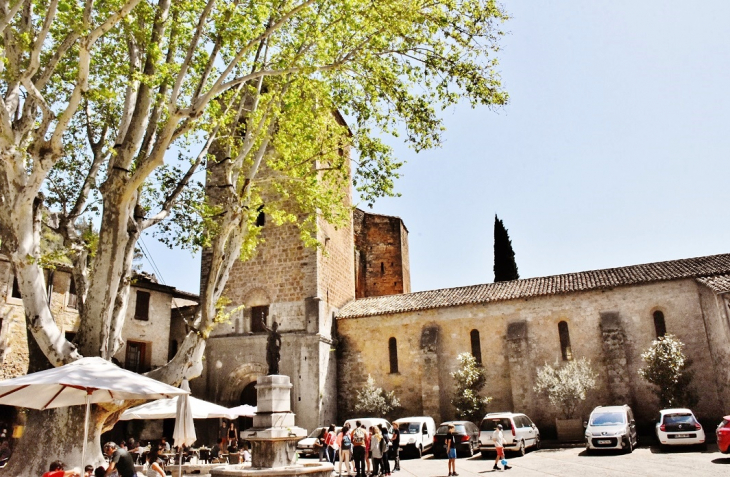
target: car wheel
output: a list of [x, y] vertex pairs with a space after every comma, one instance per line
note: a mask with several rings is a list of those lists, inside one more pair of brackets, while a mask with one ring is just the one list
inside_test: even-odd
[[629, 454], [633, 452], [633, 444], [631, 439], [629, 435], [626, 439], [625, 444], [625, 449], [624, 449], [627, 454]]
[[520, 443], [519, 450], [518, 448], [518, 453], [520, 456], [524, 456], [526, 452], [526, 450], [524, 440], [521, 440]]
[[473, 457], [474, 455], [474, 446], [472, 442], [470, 440], [469, 444], [468, 455], [469, 457]]
[[536, 450], [540, 450], [541, 448], [541, 440], [539, 434], [536, 438], [535, 443], [535, 448]]
[[416, 449], [416, 454], [419, 459], [421, 458], [423, 454], [423, 450], [421, 445], [419, 445]]

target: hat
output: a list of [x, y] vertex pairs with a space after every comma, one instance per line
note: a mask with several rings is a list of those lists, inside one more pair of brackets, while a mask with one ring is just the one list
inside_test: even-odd
[[503, 426], [500, 424], [498, 424], [497, 427], [500, 431], [501, 430], [503, 429]]

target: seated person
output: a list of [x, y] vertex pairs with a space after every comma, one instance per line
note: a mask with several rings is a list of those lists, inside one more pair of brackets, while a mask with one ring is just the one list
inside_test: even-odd
[[226, 452], [224, 448], [223, 442], [223, 438], [218, 438], [216, 444], [212, 448], [210, 452], [211, 463], [218, 463], [225, 462], [225, 457], [221, 457], [221, 454], [225, 454]]
[[80, 477], [80, 474], [73, 470], [64, 471], [64, 467], [65, 467], [64, 463], [58, 460], [51, 463], [50, 467], [48, 472], [44, 473], [42, 477]]
[[12, 452], [9, 446], [9, 442], [7, 440], [3, 440], [0, 444], [0, 468], [6, 465], [12, 455]]
[[86, 465], [84, 471], [84, 477], [94, 477], [94, 467], [91, 465]]
[[166, 437], [163, 436], [159, 445], [160, 451], [163, 452], [170, 452], [171, 448], [170, 444], [167, 442]]
[[246, 462], [251, 462], [251, 453], [248, 446], [245, 444], [244, 444], [242, 453], [243, 461]]
[[237, 453], [239, 452], [237, 439], [232, 439], [229, 441], [228, 452], [230, 454]]

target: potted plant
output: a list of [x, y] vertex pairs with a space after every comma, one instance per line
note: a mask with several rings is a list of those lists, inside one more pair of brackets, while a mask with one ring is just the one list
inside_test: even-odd
[[559, 412], [561, 417], [556, 419], [556, 426], [559, 442], [581, 441], [584, 436], [582, 421], [577, 414], [580, 405], [585, 401], [588, 392], [596, 387], [597, 374], [591, 368], [590, 360], [583, 358], [572, 360], [561, 366], [557, 363], [553, 366], [546, 364], [537, 370], [537, 377], [534, 392], [547, 397], [549, 401]]

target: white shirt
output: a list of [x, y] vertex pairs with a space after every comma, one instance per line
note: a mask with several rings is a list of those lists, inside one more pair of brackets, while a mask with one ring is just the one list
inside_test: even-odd
[[502, 430], [496, 429], [495, 430], [492, 435], [492, 440], [494, 441], [495, 447], [504, 447], [504, 436]]

